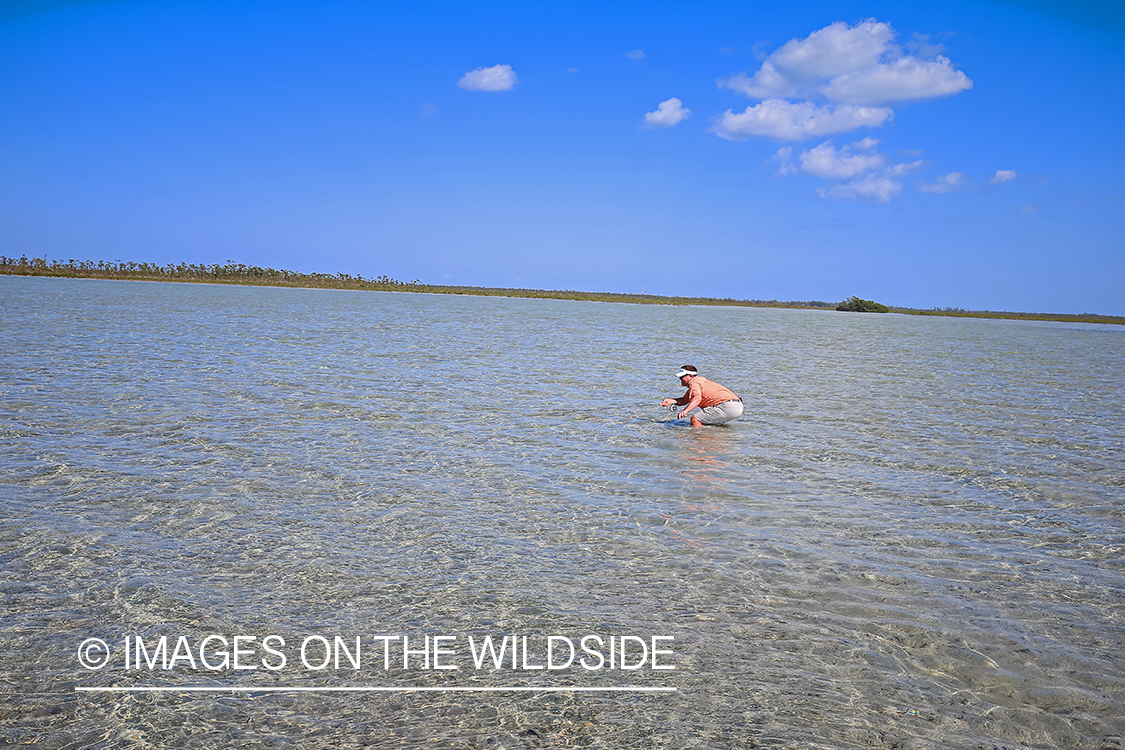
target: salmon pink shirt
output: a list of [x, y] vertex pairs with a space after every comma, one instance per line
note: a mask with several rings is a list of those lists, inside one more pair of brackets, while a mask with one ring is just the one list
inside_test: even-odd
[[739, 399], [734, 393], [725, 387], [700, 376], [695, 376], [689, 385], [686, 396], [688, 403], [698, 395], [700, 399], [700, 407], [704, 408], [717, 405], [724, 402]]

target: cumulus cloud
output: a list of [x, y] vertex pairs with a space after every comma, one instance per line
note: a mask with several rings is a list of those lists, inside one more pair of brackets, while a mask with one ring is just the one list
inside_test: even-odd
[[[870, 19], [852, 26], [840, 21], [816, 31], [803, 39], [793, 39], [765, 58], [756, 73], [738, 73], [719, 80], [718, 84], [763, 102], [738, 116], [727, 111], [713, 130], [722, 137], [767, 137], [785, 140], [799, 140], [883, 124], [894, 114], [886, 105], [899, 102], [926, 100], [955, 94], [972, 87], [973, 82], [940, 53], [940, 46], [916, 43], [911, 46], [925, 57], [907, 53], [895, 40], [895, 31], [889, 24]], [[777, 125], [770, 127], [758, 121], [789, 119], [789, 126]], [[800, 117], [802, 126], [793, 126], [799, 115], [812, 109], [816, 113]], [[785, 101], [794, 99], [806, 100], [796, 104]], [[783, 110], [779, 103], [788, 105], [791, 110]], [[828, 103], [818, 106], [817, 99]]]
[[798, 87], [790, 83], [784, 75], [776, 69], [772, 63], [766, 61], [754, 76], [750, 77], [743, 73], [735, 74], [725, 79], [719, 79], [719, 85], [740, 92], [751, 98], [759, 99], [793, 97], [800, 96]]
[[919, 190], [927, 193], [942, 194], [951, 193], [961, 190], [963, 186], [963, 174], [958, 172], [952, 172], [939, 177], [935, 183], [918, 185]]
[[645, 58], [645, 52], [641, 49], [635, 49], [625, 54], [627, 55], [624, 56], [630, 59], [637, 60]]
[[[878, 142], [873, 139], [864, 140], [837, 150], [831, 141], [827, 141], [812, 149], [803, 152], [800, 157], [801, 171], [821, 178], [838, 180], [849, 179], [866, 172], [883, 167], [885, 160], [884, 155], [872, 150]], [[859, 148], [860, 153], [852, 153], [853, 147]]]
[[990, 185], [999, 185], [1017, 178], [1017, 172], [1010, 170], [998, 170], [995, 175], [990, 181]]
[[467, 90], [493, 92], [506, 91], [512, 89], [517, 82], [517, 76], [510, 65], [497, 65], [490, 67], [480, 67], [465, 74], [458, 82], [458, 86]]
[[666, 128], [671, 127], [690, 117], [691, 111], [683, 107], [680, 99], [673, 97], [659, 104], [657, 110], [644, 114], [645, 127], [652, 128]]
[[826, 105], [820, 106], [808, 101], [795, 104], [781, 99], [768, 99], [760, 104], [748, 107], [744, 112], [737, 114], [730, 110], [721, 115], [710, 130], [721, 137], [731, 140], [743, 140], [757, 136], [783, 141], [795, 141], [846, 132], [865, 126], [880, 126], [894, 115], [890, 108], [861, 107], [850, 105]]
[[908, 163], [900, 163], [887, 168], [887, 174], [894, 177], [902, 177], [919, 170], [923, 168], [927, 165], [925, 161], [921, 160]]
[[870, 19], [852, 26], [840, 21], [814, 32], [804, 39], [792, 39], [764, 60], [759, 70], [752, 77], [743, 72], [720, 80], [720, 84], [754, 98], [823, 98], [833, 102], [874, 105], [947, 96], [971, 88], [972, 82], [964, 73], [954, 69], [950, 60], [939, 54], [927, 59], [908, 54], [894, 42], [895, 32], [889, 24]]
[[954, 70], [950, 59], [940, 56], [932, 60], [922, 60], [909, 56], [887, 63], [882, 63], [870, 69], [835, 76], [824, 85], [822, 91], [828, 100], [862, 104], [882, 104], [894, 102], [931, 99], [955, 94], [972, 86], [972, 81], [962, 72]]
[[779, 174], [784, 176], [802, 174], [841, 182], [820, 187], [816, 193], [824, 198], [854, 201], [861, 198], [878, 203], [887, 203], [902, 192], [902, 177], [925, 166], [925, 162], [920, 160], [908, 163], [887, 164], [887, 154], [878, 152], [877, 147], [882, 141], [869, 137], [838, 148], [829, 140], [817, 146], [803, 151], [795, 158], [793, 147], [781, 147], [773, 158], [780, 162]]
[[781, 162], [778, 174], [783, 175], [796, 174], [798, 170], [791, 161], [792, 155], [792, 147], [787, 146], [779, 149], [773, 159]]
[[888, 203], [892, 198], [901, 194], [902, 183], [885, 175], [869, 174], [845, 184], [839, 184], [818, 188], [817, 193], [822, 197], [854, 201], [860, 197], [882, 204]]

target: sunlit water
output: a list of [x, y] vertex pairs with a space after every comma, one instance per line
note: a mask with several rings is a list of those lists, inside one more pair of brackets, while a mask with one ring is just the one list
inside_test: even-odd
[[[0, 277], [3, 334], [0, 402], [1, 742], [52, 748], [98, 747], [1122, 748], [1125, 727], [1125, 331], [1121, 327], [756, 309], [614, 305], [581, 302]], [[125, 669], [119, 654], [101, 671], [82, 668], [76, 650], [85, 639], [202, 637], [280, 634], [291, 644], [309, 635], [454, 635], [462, 666], [459, 670], [360, 668], [256, 670]], [[466, 669], [463, 639], [473, 634], [674, 636], [674, 671]], [[687, 361], [745, 397], [746, 416], [732, 426], [692, 430], [655, 403], [681, 391], [672, 374]], [[675, 687], [677, 692], [265, 692], [266, 687]], [[237, 692], [91, 693], [76, 687], [246, 687]]]

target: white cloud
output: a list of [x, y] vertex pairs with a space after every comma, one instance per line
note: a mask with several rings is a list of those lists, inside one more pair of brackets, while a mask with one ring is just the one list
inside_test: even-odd
[[952, 172], [943, 176], [939, 176], [936, 183], [919, 185], [918, 188], [922, 191], [927, 193], [944, 194], [959, 191], [963, 186], [963, 174], [958, 172]]
[[635, 49], [625, 54], [627, 55], [624, 56], [630, 59], [637, 60], [645, 58], [645, 52], [641, 49]]
[[512, 89], [517, 82], [517, 76], [510, 65], [494, 65], [496, 66], [478, 68], [465, 74], [458, 82], [458, 86], [467, 90], [493, 92], [506, 91]]
[[736, 114], [729, 110], [720, 116], [711, 130], [721, 137], [731, 140], [743, 140], [756, 136], [785, 141], [795, 141], [850, 131], [862, 127], [880, 126], [894, 115], [890, 108], [859, 107], [851, 105], [830, 105], [818, 106], [812, 102], [791, 103], [780, 99], [768, 99], [759, 104], [749, 107], [742, 113]]
[[939, 45], [931, 45], [918, 35], [908, 46], [920, 55], [908, 54], [895, 41], [895, 30], [888, 24], [870, 18], [853, 26], [839, 21], [809, 34], [805, 39], [792, 39], [764, 59], [754, 74], [739, 73], [718, 81], [719, 85], [764, 101], [739, 115], [728, 110], [711, 130], [722, 137], [738, 140], [755, 136], [786, 140], [803, 140], [882, 124], [892, 118], [894, 112], [884, 105], [899, 102], [923, 100], [952, 95], [973, 87], [973, 82], [944, 56]]
[[[883, 167], [886, 158], [883, 154], [869, 151], [879, 142], [874, 139], [866, 139], [837, 150], [831, 141], [827, 141], [812, 149], [804, 151], [800, 156], [800, 172], [827, 179], [842, 180], [852, 178], [864, 173]], [[852, 153], [853, 147], [869, 153]], [[797, 170], [793, 169], [781, 173], [786, 174]], [[788, 166], [783, 164], [783, 170]]]
[[828, 100], [860, 104], [882, 104], [894, 102], [931, 99], [958, 93], [972, 87], [972, 82], [963, 72], [954, 70], [948, 57], [938, 56], [932, 60], [923, 60], [908, 56], [891, 62], [880, 64], [870, 69], [837, 75], [825, 84], [821, 90]]
[[808, 81], [826, 78], [842, 73], [873, 67], [893, 46], [895, 33], [889, 24], [870, 19], [851, 27], [840, 20], [812, 33], [803, 40], [792, 39], [766, 59], [798, 80]]
[[902, 184], [885, 175], [869, 174], [845, 184], [838, 184], [819, 188], [817, 192], [821, 197], [855, 201], [858, 196], [877, 203], [888, 203], [892, 198], [901, 194]]
[[744, 73], [734, 74], [725, 79], [719, 79], [719, 85], [740, 92], [751, 98], [760, 99], [794, 97], [799, 95], [799, 87], [792, 83], [767, 60], [752, 78]]
[[665, 128], [672, 127], [692, 115], [690, 110], [682, 107], [682, 101], [674, 97], [659, 104], [657, 110], [644, 114], [644, 120], [648, 128]]
[[998, 170], [995, 175], [990, 181], [990, 185], [998, 185], [1014, 179], [1017, 177], [1017, 172], [1010, 170]]
[[918, 160], [910, 163], [900, 163], [887, 168], [886, 174], [893, 177], [901, 177], [923, 168], [928, 164], [923, 160]]
[[779, 149], [773, 158], [781, 163], [777, 174], [784, 176], [796, 174], [800, 171], [791, 161], [792, 155], [792, 147], [785, 146]]
[[[949, 59], [939, 54], [927, 59], [905, 54], [902, 47], [894, 43], [895, 33], [890, 25], [870, 19], [852, 26], [840, 21], [814, 32], [802, 40], [792, 39], [765, 59], [753, 76], [741, 73], [719, 81], [721, 85], [759, 99], [778, 98], [824, 98], [832, 102], [875, 105], [905, 101], [930, 99], [954, 94], [972, 87], [972, 81], [962, 72], [954, 70]], [[937, 49], [929, 46], [927, 52]]]
[[878, 203], [887, 203], [902, 192], [901, 177], [925, 166], [924, 161], [886, 165], [887, 155], [876, 150], [880, 140], [868, 137], [837, 149], [830, 140], [813, 148], [805, 150], [794, 160], [792, 147], [786, 146], [779, 149], [773, 158], [780, 162], [779, 175], [807, 174], [829, 180], [847, 181], [821, 187], [816, 191], [821, 197], [853, 201], [862, 198]]

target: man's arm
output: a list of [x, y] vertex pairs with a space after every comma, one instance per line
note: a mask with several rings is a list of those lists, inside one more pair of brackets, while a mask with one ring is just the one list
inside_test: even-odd
[[678, 419], [683, 419], [694, 409], [701, 403], [701, 398], [698, 394], [690, 399], [685, 407], [677, 415]]
[[689, 403], [691, 390], [689, 388], [684, 395], [676, 399], [666, 398], [661, 401], [661, 407], [668, 407], [674, 405], [683, 405]]
[[702, 388], [696, 384], [694, 379], [684, 396], [676, 401], [677, 404], [682, 404], [686, 402], [685, 406], [677, 415], [678, 419], [683, 419], [690, 412], [700, 405], [702, 398]]

